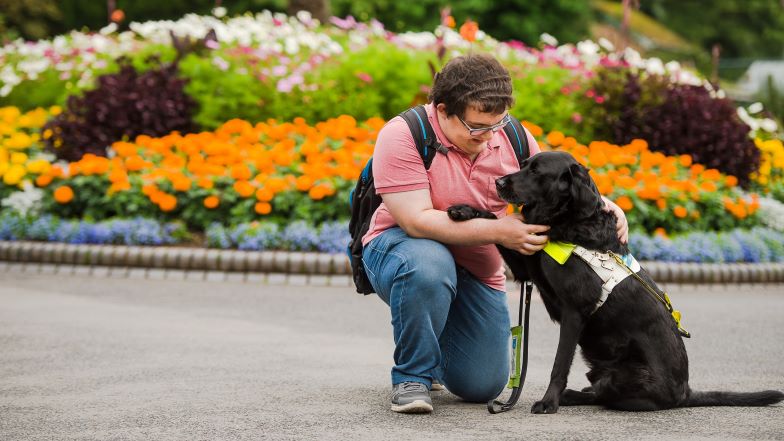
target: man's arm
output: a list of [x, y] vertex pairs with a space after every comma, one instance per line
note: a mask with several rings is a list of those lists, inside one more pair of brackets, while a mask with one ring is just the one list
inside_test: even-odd
[[428, 189], [382, 194], [381, 196], [387, 208], [399, 226], [411, 237], [432, 239], [443, 243], [457, 245], [480, 245], [496, 243], [513, 250], [529, 255], [542, 249], [548, 240], [547, 236], [535, 234], [549, 230], [548, 226], [524, 224], [520, 215], [510, 215], [497, 220], [487, 219], [474, 219], [462, 222], [452, 221], [445, 212], [433, 208]]
[[616, 216], [617, 220], [616, 225], [616, 229], [619, 240], [624, 244], [628, 243], [629, 226], [624, 212], [617, 204], [602, 195], [601, 198], [605, 204], [604, 211], [613, 212]]

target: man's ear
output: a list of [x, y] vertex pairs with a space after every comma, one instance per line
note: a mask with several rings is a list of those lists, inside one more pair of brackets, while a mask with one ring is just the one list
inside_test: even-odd
[[572, 197], [571, 209], [578, 218], [585, 218], [594, 214], [601, 199], [600, 195], [589, 174], [589, 170], [578, 162], [569, 166], [569, 174], [571, 178], [570, 192]]

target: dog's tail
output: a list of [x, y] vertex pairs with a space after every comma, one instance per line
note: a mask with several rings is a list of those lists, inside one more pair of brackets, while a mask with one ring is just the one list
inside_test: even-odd
[[735, 392], [713, 391], [705, 392], [695, 391], [691, 391], [690, 397], [684, 405], [684, 407], [723, 406], [765, 406], [775, 404], [784, 400], [784, 393], [773, 390], [767, 390], [758, 392]]

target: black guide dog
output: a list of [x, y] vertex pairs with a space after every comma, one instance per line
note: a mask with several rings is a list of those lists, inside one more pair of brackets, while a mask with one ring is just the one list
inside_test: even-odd
[[[688, 384], [688, 360], [684, 344], [675, 321], [664, 305], [645, 289], [639, 281], [630, 275], [615, 287], [604, 305], [594, 312], [601, 293], [602, 280], [580, 257], [572, 256], [562, 265], [541, 251], [529, 256], [497, 246], [517, 281], [532, 279], [537, 286], [549, 316], [561, 325], [559, 342], [549, 385], [542, 399], [532, 406], [532, 413], [556, 413], [559, 406], [599, 404], [616, 410], [647, 411], [681, 407], [712, 406], [763, 406], [777, 403], [784, 399], [784, 393], [772, 390], [749, 393], [692, 391]], [[527, 223], [551, 225], [549, 240], [577, 244], [587, 249], [624, 255], [629, 252], [616, 236], [616, 216], [602, 209], [604, 204], [588, 170], [566, 152], [542, 152], [524, 161], [520, 171], [497, 179], [496, 184], [499, 196], [510, 203], [520, 206]], [[566, 389], [568, 375], [578, 342], [589, 369], [587, 377], [592, 385], [582, 391]], [[461, 221], [477, 218], [495, 218], [494, 214], [465, 205], [455, 205], [446, 210], [452, 220]], [[661, 291], [643, 268], [638, 275], [662, 296]]]

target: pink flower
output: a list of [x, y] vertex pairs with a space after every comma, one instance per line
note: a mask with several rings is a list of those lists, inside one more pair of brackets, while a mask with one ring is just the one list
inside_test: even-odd
[[373, 81], [372, 77], [367, 73], [363, 72], [360, 72], [356, 74], [357, 78], [366, 83], [372, 83]]
[[602, 104], [605, 100], [606, 99], [602, 96], [598, 96], [595, 98], [595, 102], [599, 104]]
[[582, 122], [583, 119], [581, 114], [577, 112], [576, 112], [572, 114], [571, 118], [573, 122], [578, 123], [578, 124]]
[[595, 96], [595, 92], [591, 89], [589, 89], [586, 93], [586, 97], [591, 98], [593, 98]]
[[349, 15], [344, 19], [339, 18], [334, 16], [330, 18], [330, 22], [339, 28], [346, 30], [349, 30], [355, 27], [358, 24], [353, 16]]

